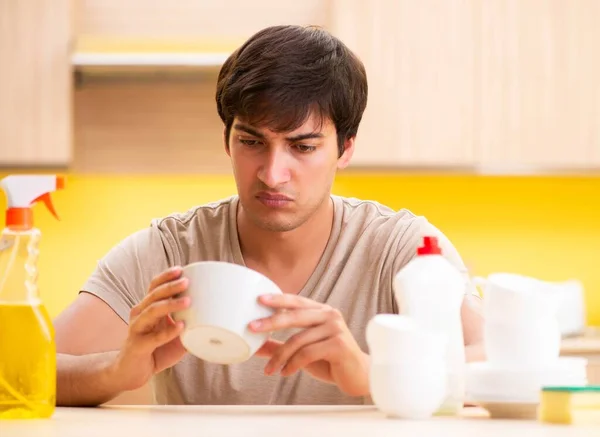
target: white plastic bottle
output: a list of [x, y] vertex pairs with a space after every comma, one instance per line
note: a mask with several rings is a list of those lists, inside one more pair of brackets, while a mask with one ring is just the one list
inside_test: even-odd
[[443, 255], [436, 236], [424, 236], [423, 245], [417, 249], [417, 255], [398, 272], [394, 279], [394, 293], [400, 308], [400, 314], [408, 315], [417, 322], [420, 329], [431, 330], [445, 334], [446, 338], [447, 394], [443, 403], [435, 415], [454, 415], [459, 413], [463, 406], [465, 394], [465, 352], [461, 316], [461, 306], [466, 290], [467, 283], [463, 276]]

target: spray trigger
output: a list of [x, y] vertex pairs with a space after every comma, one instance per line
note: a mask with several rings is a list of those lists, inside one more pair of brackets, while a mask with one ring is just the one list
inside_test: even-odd
[[33, 200], [32, 204], [33, 203], [40, 201], [42, 201], [48, 209], [57, 220], [61, 220], [57, 214], [51, 199], [50, 193], [45, 193]]

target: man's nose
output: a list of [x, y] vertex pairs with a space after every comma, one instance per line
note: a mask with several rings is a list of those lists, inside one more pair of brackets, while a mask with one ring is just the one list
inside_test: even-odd
[[266, 160], [259, 170], [258, 177], [264, 184], [271, 188], [275, 188], [290, 181], [289, 157], [286, 152], [278, 148], [272, 148], [266, 155]]

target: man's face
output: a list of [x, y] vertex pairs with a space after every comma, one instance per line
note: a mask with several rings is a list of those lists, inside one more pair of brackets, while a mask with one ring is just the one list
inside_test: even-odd
[[337, 169], [347, 166], [353, 150], [353, 139], [347, 141], [345, 153], [339, 159], [335, 126], [328, 119], [321, 123], [318, 117], [310, 116], [302, 126], [292, 132], [278, 133], [265, 128], [258, 128], [236, 118], [231, 128], [228, 153], [231, 159], [241, 205], [246, 216], [256, 225], [263, 229], [275, 232], [283, 232], [293, 230], [304, 223], [328, 200], [335, 175]]

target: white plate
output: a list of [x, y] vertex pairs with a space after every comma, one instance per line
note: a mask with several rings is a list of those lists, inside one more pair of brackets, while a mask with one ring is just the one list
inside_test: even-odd
[[587, 360], [580, 358], [569, 357], [561, 359], [543, 369], [502, 369], [488, 362], [471, 363], [467, 366], [466, 377], [466, 392], [469, 398], [475, 401], [504, 402], [538, 402], [542, 386], [578, 386], [587, 384], [586, 364]]

